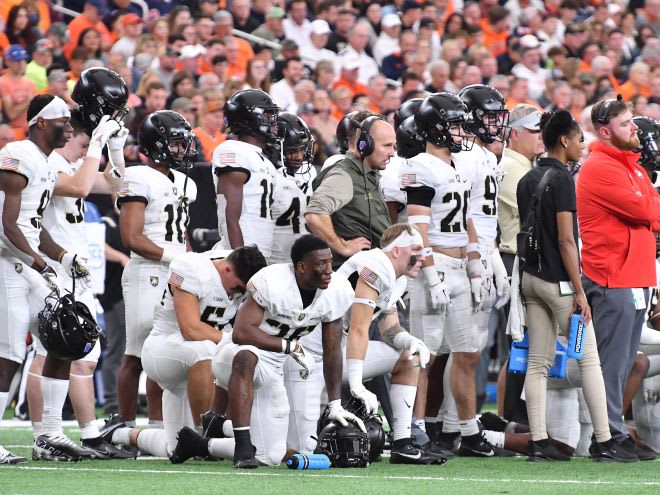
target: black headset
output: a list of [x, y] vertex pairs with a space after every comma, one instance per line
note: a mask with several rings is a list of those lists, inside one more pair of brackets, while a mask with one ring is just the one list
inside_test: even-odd
[[354, 125], [360, 129], [360, 133], [356, 143], [357, 150], [361, 158], [363, 159], [370, 155], [374, 152], [375, 145], [373, 139], [370, 134], [370, 129], [376, 121], [384, 121], [383, 117], [379, 115], [373, 115], [368, 117], [360, 123], [354, 121]]
[[611, 118], [609, 115], [610, 110], [612, 106], [615, 102], [623, 101], [623, 98], [621, 94], [618, 94], [616, 99], [612, 98], [607, 100], [602, 104], [597, 113], [596, 119], [599, 124], [605, 125], [609, 124]]

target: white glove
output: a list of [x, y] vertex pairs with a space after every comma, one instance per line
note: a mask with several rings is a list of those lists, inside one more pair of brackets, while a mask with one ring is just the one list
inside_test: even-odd
[[124, 157], [124, 148], [129, 132], [122, 121], [120, 123], [120, 128], [108, 141], [108, 150], [109, 164], [111, 168], [110, 173], [113, 178], [118, 179], [122, 177], [122, 171], [118, 167], [119, 165], [123, 167], [125, 162]]
[[485, 298], [484, 293], [485, 289], [483, 285], [483, 280], [484, 268], [480, 259], [468, 260], [467, 267], [467, 273], [470, 280], [470, 285], [475, 311], [480, 308]]
[[296, 341], [292, 341], [290, 347], [294, 349], [290, 353], [290, 355], [300, 366], [299, 372], [300, 376], [303, 380], [307, 379], [313, 366], [313, 362], [311, 357], [307, 355], [303, 347]]
[[101, 158], [102, 150], [110, 138], [112, 136], [119, 131], [120, 125], [117, 121], [111, 120], [108, 115], [104, 115], [101, 119], [98, 125], [94, 130], [91, 137], [87, 153], [87, 157], [99, 159]]
[[376, 395], [366, 389], [362, 382], [362, 372], [364, 361], [359, 359], [346, 359], [346, 366], [349, 385], [352, 396], [359, 399], [364, 403], [367, 414], [375, 414], [378, 409], [378, 401]]
[[428, 287], [430, 301], [432, 308], [439, 310], [441, 312], [445, 311], [447, 307], [451, 304], [450, 298], [442, 283], [434, 266], [422, 267], [422, 272]]
[[87, 289], [91, 288], [91, 274], [87, 266], [79, 260], [75, 253], [66, 252], [63, 256], [60, 262], [66, 272], [74, 278], [76, 282], [77, 292], [82, 292]]
[[347, 426], [349, 421], [355, 424], [366, 434], [366, 428], [362, 420], [352, 413], [345, 410], [341, 405], [341, 400], [339, 399], [328, 402], [328, 418], [338, 422], [343, 426]]
[[496, 309], [500, 309], [508, 303], [511, 297], [511, 287], [509, 281], [508, 274], [498, 250], [496, 248], [491, 255], [491, 261], [493, 268], [493, 274], [497, 291], [498, 300], [495, 306]]
[[426, 345], [419, 339], [413, 336], [409, 333], [405, 331], [401, 331], [395, 335], [392, 343], [396, 349], [403, 350], [408, 350], [409, 354], [408, 359], [410, 360], [414, 359], [414, 355], [419, 355], [420, 368], [425, 368], [430, 359], [430, 352]]

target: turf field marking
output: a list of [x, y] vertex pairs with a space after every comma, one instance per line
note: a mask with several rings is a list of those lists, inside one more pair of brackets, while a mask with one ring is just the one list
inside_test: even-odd
[[[573, 485], [638, 486], [660, 486], [660, 481], [602, 481], [594, 480], [590, 481], [546, 479], [504, 479], [434, 476], [394, 476], [390, 475], [378, 476], [362, 476], [358, 475], [321, 473], [306, 473], [302, 476], [311, 477], [359, 479], [366, 479], [373, 478], [395, 480], [420, 481], [449, 481], [487, 483], [497, 482], [504, 483], [518, 483], [533, 484], [544, 483]], [[290, 477], [298, 473], [294, 472], [287, 473], [244, 471], [224, 471], [174, 470], [136, 469], [114, 468], [103, 469], [46, 467], [48, 466], [14, 466], [15, 469], [39, 471], [88, 471], [130, 473], [207, 475], [216, 476], [265, 476]]]

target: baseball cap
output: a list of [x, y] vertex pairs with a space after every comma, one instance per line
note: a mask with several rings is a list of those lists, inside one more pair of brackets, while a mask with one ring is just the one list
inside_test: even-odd
[[398, 26], [402, 25], [399, 15], [394, 13], [389, 13], [391, 14], [387, 14], [382, 18], [381, 22], [381, 26], [386, 28]]
[[327, 22], [321, 19], [316, 19], [311, 24], [311, 29], [312, 33], [318, 35], [322, 35], [327, 34], [331, 32], [330, 28]]
[[509, 126], [514, 129], [520, 129], [524, 128], [533, 131], [540, 131], [540, 123], [541, 111], [535, 110], [529, 114], [514, 121], [509, 123]]
[[223, 110], [224, 106], [223, 107], [223, 102], [217, 99], [212, 99], [207, 102], [206, 101], [205, 109], [206, 113], [210, 113], [219, 111]]
[[421, 28], [430, 27], [434, 29], [438, 26], [435, 20], [429, 17], [425, 17], [420, 20], [419, 27]]
[[193, 110], [194, 106], [190, 98], [182, 96], [178, 97], [172, 101], [171, 107], [173, 111], [180, 111]]
[[403, 4], [401, 11], [403, 13], [407, 12], [409, 10], [416, 9], [420, 9], [422, 8], [420, 4], [417, 1], [413, 0], [406, 0]]
[[575, 22], [573, 23], [568, 24], [565, 30], [565, 34], [575, 34], [582, 33], [586, 32], [586, 28], [583, 22]]
[[109, 11], [106, 0], [85, 0], [85, 4], [89, 4], [95, 7], [98, 11], [100, 16], [106, 15]]
[[45, 38], [41, 38], [35, 43], [34, 52], [40, 52], [44, 51], [51, 50], [53, 49], [53, 45], [49, 39]]
[[194, 45], [186, 45], [182, 47], [179, 58], [182, 59], [192, 59], [204, 54], [206, 51], [202, 45], [196, 44]]
[[519, 40], [519, 46], [521, 50], [532, 49], [537, 48], [541, 45], [537, 37], [531, 34], [523, 35]]
[[17, 62], [20, 61], [27, 61], [29, 57], [27, 51], [20, 45], [16, 44], [12, 44], [6, 49], [5, 55], [9, 60]]
[[268, 19], [282, 19], [286, 16], [285, 12], [282, 8], [277, 6], [274, 6], [269, 9], [268, 10], [265, 17]]
[[348, 70], [354, 70], [360, 68], [360, 60], [359, 56], [350, 54], [343, 57], [341, 63], [341, 68]]
[[121, 21], [123, 26], [127, 26], [133, 24], [139, 24], [143, 23], [143, 21], [141, 17], [134, 13], [129, 13], [122, 16]]

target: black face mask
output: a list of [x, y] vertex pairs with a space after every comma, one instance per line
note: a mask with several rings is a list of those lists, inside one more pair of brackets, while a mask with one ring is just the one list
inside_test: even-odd
[[410, 270], [417, 264], [421, 257], [421, 255], [412, 255], [409, 260], [407, 268], [407, 270]]

